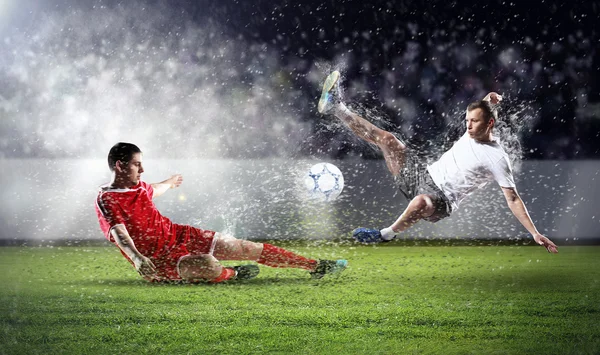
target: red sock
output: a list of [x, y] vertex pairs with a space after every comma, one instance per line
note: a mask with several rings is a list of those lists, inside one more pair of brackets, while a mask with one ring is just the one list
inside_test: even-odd
[[216, 278], [210, 281], [213, 283], [217, 283], [225, 281], [230, 279], [235, 276], [235, 270], [231, 268], [229, 268], [223, 267], [222, 270], [221, 274]]
[[273, 245], [265, 243], [263, 246], [263, 250], [261, 255], [257, 262], [271, 267], [276, 267], [285, 268], [287, 267], [300, 268], [308, 270], [313, 270], [318, 261], [310, 259]]

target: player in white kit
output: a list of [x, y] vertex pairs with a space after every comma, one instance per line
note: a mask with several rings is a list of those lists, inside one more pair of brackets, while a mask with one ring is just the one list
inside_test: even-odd
[[502, 190], [511, 211], [532, 236], [537, 243], [545, 247], [549, 252], [558, 253], [556, 245], [537, 230], [516, 188], [508, 155], [495, 139], [492, 133], [497, 116], [497, 112], [494, 106], [500, 102], [501, 96], [495, 93], [490, 93], [482, 100], [471, 103], [466, 110], [466, 132], [458, 141], [435, 162], [427, 166], [418, 159], [417, 155], [393, 134], [379, 128], [348, 109], [340, 99], [339, 90], [340, 72], [334, 71], [326, 78], [317, 108], [320, 113], [333, 115], [346, 125], [360, 138], [379, 147], [383, 154], [387, 166], [393, 176], [400, 190], [410, 201], [406, 209], [392, 225], [380, 230], [376, 229], [358, 228], [352, 233], [355, 239], [363, 243], [388, 242], [423, 218], [433, 223], [448, 216], [459, 207], [460, 202], [474, 191], [495, 180]]

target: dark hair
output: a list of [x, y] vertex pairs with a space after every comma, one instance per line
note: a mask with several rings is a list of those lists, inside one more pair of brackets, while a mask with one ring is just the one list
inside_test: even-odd
[[467, 108], [468, 113], [469, 112], [476, 109], [481, 109], [483, 113], [486, 123], [490, 121], [491, 118], [494, 118], [495, 121], [497, 121], [498, 115], [497, 109], [490, 102], [482, 100], [481, 100], [470, 103]]
[[108, 157], [108, 163], [110, 171], [114, 171], [117, 161], [120, 161], [126, 163], [130, 161], [135, 153], [141, 153], [141, 150], [135, 144], [129, 143], [119, 142], [112, 147], [109, 152]]

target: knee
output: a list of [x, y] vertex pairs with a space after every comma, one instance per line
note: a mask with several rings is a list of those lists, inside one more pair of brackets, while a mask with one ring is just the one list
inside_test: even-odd
[[418, 195], [410, 203], [413, 211], [420, 215], [424, 217], [430, 216], [435, 210], [434, 204], [431, 199], [428, 195]]
[[206, 254], [199, 255], [191, 255], [181, 258], [178, 265], [178, 271], [181, 278], [188, 281], [195, 280], [210, 280], [214, 279], [220, 275], [222, 267], [221, 266], [217, 259], [210, 255]]
[[393, 146], [395, 142], [393, 141], [397, 140], [395, 136], [389, 132], [385, 131], [381, 131], [380, 136], [380, 141], [383, 145], [388, 146]]
[[403, 151], [405, 148], [404, 144], [394, 135], [391, 133], [386, 131], [382, 131], [380, 138], [380, 142], [385, 146], [391, 151]]

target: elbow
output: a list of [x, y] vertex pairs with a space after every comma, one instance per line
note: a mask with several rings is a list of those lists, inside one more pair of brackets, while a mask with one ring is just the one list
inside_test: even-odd
[[122, 226], [119, 225], [114, 227], [110, 230], [110, 233], [113, 239], [117, 245], [122, 246], [127, 245], [128, 240], [126, 232]]
[[514, 203], [520, 200], [520, 197], [516, 190], [512, 189], [504, 189], [504, 193], [506, 201], [510, 204]]
[[513, 207], [517, 206], [519, 203], [520, 198], [517, 196], [512, 195], [510, 196], [506, 196], [506, 201], [509, 208], [513, 209]]

